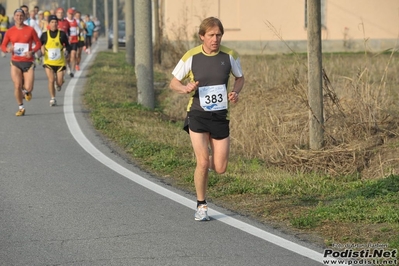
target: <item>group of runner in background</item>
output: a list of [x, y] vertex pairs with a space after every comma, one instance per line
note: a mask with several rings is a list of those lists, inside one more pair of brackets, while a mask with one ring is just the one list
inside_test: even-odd
[[74, 8], [70, 8], [65, 11], [61, 6], [55, 10], [49, 10], [41, 11], [37, 6], [29, 12], [28, 6], [24, 5], [14, 11], [13, 22], [13, 27], [9, 19], [5, 14], [5, 9], [0, 6], [0, 33], [1, 55], [4, 57], [6, 53], [11, 53], [11, 77], [14, 84], [14, 95], [19, 106], [16, 116], [23, 116], [26, 111], [22, 100], [30, 101], [32, 95], [34, 76], [34, 69], [37, 64], [42, 64], [48, 78], [48, 88], [50, 96], [50, 106], [55, 106], [57, 103], [55, 97], [55, 90], [60, 91], [64, 82], [65, 71], [72, 78], [74, 75], [75, 71], [80, 71], [80, 65], [82, 52], [91, 53], [92, 44], [97, 41], [100, 27], [98, 19], [92, 20], [89, 14], [82, 16], [81, 12]]

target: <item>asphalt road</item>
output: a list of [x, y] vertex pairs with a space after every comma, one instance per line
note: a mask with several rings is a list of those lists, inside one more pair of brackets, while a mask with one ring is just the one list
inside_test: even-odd
[[[194, 222], [195, 197], [170, 187], [144, 173], [112, 151], [95, 132], [86, 119], [80, 100], [88, 65], [94, 54], [84, 57], [83, 69], [73, 78], [66, 77], [66, 83], [57, 95], [58, 107], [49, 107], [49, 95], [47, 89], [47, 80], [42, 66], [37, 66], [35, 72], [35, 83], [32, 101], [25, 102], [26, 114], [22, 117], [16, 117], [17, 105], [13, 95], [13, 86], [10, 76], [9, 56], [0, 59], [0, 258], [0, 265], [209, 265], [238, 265], [303, 266], [322, 265], [322, 249], [310, 243], [304, 243], [293, 237], [210, 204], [211, 222]], [[106, 44], [104, 40], [96, 50], [105, 49]]]

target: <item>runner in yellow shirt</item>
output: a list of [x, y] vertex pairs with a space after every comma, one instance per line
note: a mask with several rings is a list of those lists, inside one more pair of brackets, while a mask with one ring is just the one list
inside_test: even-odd
[[[9, 28], [10, 23], [9, 22], [9, 17], [5, 15], [5, 11], [4, 7], [1, 6], [0, 9], [0, 46], [1, 44], [3, 39], [6, 32]], [[3, 57], [6, 55], [2, 52], [1, 51], [1, 56]]]
[[60, 91], [62, 85], [64, 81], [64, 76], [66, 68], [66, 61], [64, 53], [64, 50], [68, 50], [70, 45], [66, 33], [58, 29], [58, 18], [54, 15], [50, 15], [48, 19], [49, 25], [49, 29], [42, 34], [41, 38], [42, 48], [42, 52], [44, 55], [44, 62], [43, 66], [45, 70], [46, 74], [48, 78], [48, 89], [51, 97], [50, 102], [50, 106], [55, 106], [57, 103], [55, 97], [55, 90]]
[[78, 37], [79, 38], [78, 45], [78, 49], [76, 55], [76, 63], [75, 70], [78, 71], [80, 70], [80, 64], [82, 52], [83, 48], [84, 50], [85, 42], [85, 26], [86, 28], [85, 22], [81, 17], [81, 12], [77, 11], [76, 11], [74, 17], [76, 21], [77, 19], [79, 32]]

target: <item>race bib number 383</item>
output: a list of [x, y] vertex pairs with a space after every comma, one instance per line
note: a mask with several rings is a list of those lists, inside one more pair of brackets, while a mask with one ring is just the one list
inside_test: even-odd
[[225, 84], [221, 84], [223, 85], [219, 85], [207, 86], [199, 87], [199, 98], [201, 107], [206, 111], [215, 111], [227, 109], [228, 105], [227, 94], [227, 92]]

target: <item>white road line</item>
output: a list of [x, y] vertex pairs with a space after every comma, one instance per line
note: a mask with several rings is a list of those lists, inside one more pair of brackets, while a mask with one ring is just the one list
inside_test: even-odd
[[[81, 129], [74, 114], [73, 97], [76, 85], [81, 73], [86, 67], [87, 63], [91, 60], [97, 49], [94, 49], [92, 53], [86, 57], [81, 67], [81, 71], [75, 73], [75, 77], [70, 80], [66, 89], [64, 96], [64, 115], [69, 129], [71, 133], [80, 146], [97, 160], [111, 169], [134, 182], [176, 202], [189, 208], [193, 208], [196, 204], [196, 202], [171, 191], [144, 178], [132, 172], [114, 161], [101, 152], [86, 138]], [[290, 241], [283, 238], [267, 232], [256, 227], [231, 217], [223, 213], [210, 209], [209, 209], [207, 214], [219, 221], [279, 246], [296, 253], [321, 263], [325, 259], [322, 254], [313, 250]]]

